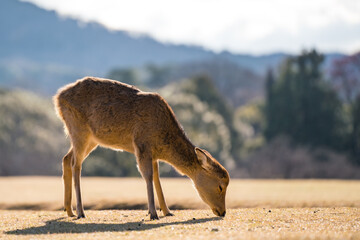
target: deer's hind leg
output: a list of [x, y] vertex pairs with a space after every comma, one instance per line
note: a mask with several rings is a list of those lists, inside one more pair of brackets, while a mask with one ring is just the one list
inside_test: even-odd
[[68, 216], [71, 217], [75, 216], [73, 212], [71, 204], [72, 200], [72, 170], [73, 152], [71, 147], [69, 151], [65, 156], [64, 156], [62, 164], [63, 168], [63, 173], [64, 193], [64, 204], [65, 212], [66, 210]]
[[76, 110], [63, 106], [61, 110], [65, 125], [70, 137], [71, 143], [71, 148], [68, 154], [64, 158], [64, 175], [65, 197], [65, 207], [67, 212], [69, 216], [73, 216], [71, 205], [71, 191], [72, 193], [71, 184], [71, 174], [72, 174], [75, 190], [77, 202], [76, 206], [77, 216], [78, 218], [85, 217], [81, 196], [80, 182], [81, 172], [81, 166], [83, 161], [89, 154], [98, 144], [93, 140], [91, 131], [85, 121], [82, 117]]
[[84, 139], [80, 139], [73, 141], [72, 140], [73, 146], [73, 156], [74, 160], [72, 166], [72, 170], [75, 190], [77, 202], [76, 204], [77, 218], [84, 218], [85, 216], [82, 202], [81, 189], [80, 183], [81, 173], [82, 164], [84, 160], [97, 145], [96, 143], [89, 140], [89, 138], [82, 138]]

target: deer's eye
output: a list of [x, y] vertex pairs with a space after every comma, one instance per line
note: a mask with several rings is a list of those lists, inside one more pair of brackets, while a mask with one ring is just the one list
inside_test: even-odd
[[219, 188], [220, 192], [222, 192], [222, 188], [219, 184]]

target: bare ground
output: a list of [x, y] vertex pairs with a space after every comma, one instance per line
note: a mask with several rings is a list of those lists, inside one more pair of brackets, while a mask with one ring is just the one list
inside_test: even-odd
[[[58, 210], [62, 208], [62, 183], [60, 177], [11, 177], [9, 178], [0, 178], [0, 209], [0, 239], [140, 239], [302, 239], [360, 239], [360, 181], [308, 180], [232, 180], [229, 186], [227, 197], [227, 214], [225, 218], [215, 217], [207, 206], [202, 203], [188, 179], [166, 179], [162, 181], [166, 199], [175, 216], [171, 217], [163, 217], [159, 211], [160, 220], [150, 221], [146, 210], [93, 210], [97, 209], [146, 209], [146, 195], [145, 184], [141, 179], [129, 178], [83, 178], [83, 200], [87, 209], [85, 213], [87, 218], [78, 220], [67, 217], [65, 212]], [[189, 208], [193, 210], [173, 210]]]
[[149, 221], [144, 210], [109, 210], [87, 211], [87, 218], [78, 220], [66, 217], [64, 212], [58, 211], [18, 211], [0, 210], [0, 238], [13, 239], [121, 239], [360, 239], [360, 208], [277, 208], [273, 209], [253, 208], [246, 209], [229, 209], [226, 218], [215, 217], [207, 210], [176, 210], [174, 217], [161, 217], [160, 220]]

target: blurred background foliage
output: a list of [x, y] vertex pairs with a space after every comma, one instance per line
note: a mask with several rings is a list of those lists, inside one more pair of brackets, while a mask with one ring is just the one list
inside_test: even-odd
[[[0, 175], [61, 175], [61, 160], [69, 148], [69, 140], [65, 137], [61, 121], [56, 117], [51, 98], [59, 87], [87, 75], [92, 75], [109, 78], [137, 86], [142, 90], [159, 92], [168, 102], [193, 143], [208, 150], [229, 170], [232, 177], [279, 178], [360, 178], [360, 52], [351, 54], [331, 53], [321, 53], [315, 50], [305, 50], [297, 55], [278, 53], [257, 56], [227, 52], [216, 52], [197, 46], [163, 43], [144, 35], [135, 36], [127, 31], [110, 30], [94, 21], [85, 23], [41, 8], [33, 4], [15, 0], [1, 0], [0, 8]], [[99, 147], [84, 161], [83, 176], [139, 176], [133, 154], [117, 152]], [[162, 176], [180, 176], [168, 165], [162, 163], [160, 168]]]
[[[322, 67], [324, 57], [316, 51], [312, 50], [287, 58], [278, 69], [271, 69], [265, 74], [263, 84], [264, 97], [256, 98], [244, 104], [238, 104], [223, 94], [211, 72], [195, 72], [191, 78], [172, 78], [178, 70], [168, 66], [147, 66], [143, 68], [114, 68], [106, 77], [139, 86], [142, 90], [159, 92], [170, 104], [189, 137], [196, 145], [207, 149], [223, 164], [228, 168], [234, 177], [286, 178], [359, 178], [360, 100], [359, 92], [353, 88], [351, 94], [345, 88], [346, 84], [339, 84], [339, 81], [347, 81], [346, 77], [340, 80], [337, 71], [326, 75]], [[29, 174], [52, 175], [61, 173], [61, 158], [66, 152], [69, 144], [63, 133], [62, 124], [55, 114], [50, 98], [40, 96], [24, 90], [16, 90], [0, 89], [0, 148], [1, 154], [0, 175], [25, 175]], [[83, 169], [83, 175], [92, 176], [140, 176], [136, 167], [136, 160], [132, 154], [119, 152], [98, 147], [86, 160]], [[180, 176], [168, 165], [162, 164], [160, 169], [163, 176]], [[342, 61], [334, 61], [334, 68], [349, 67], [342, 65]]]
[[58, 174], [61, 164], [60, 160], [67, 149], [67, 143], [64, 136], [62, 124], [56, 116], [50, 99], [42, 98], [32, 93], [18, 90], [11, 90], [0, 89], [0, 151], [1, 155], [0, 168], [0, 174], [5, 175]]

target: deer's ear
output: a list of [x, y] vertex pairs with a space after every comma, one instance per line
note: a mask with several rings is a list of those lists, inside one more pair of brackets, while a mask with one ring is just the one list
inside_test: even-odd
[[199, 161], [201, 165], [204, 169], [209, 169], [207, 170], [211, 169], [211, 164], [210, 166], [209, 160], [204, 151], [197, 147], [195, 147], [195, 152]]

